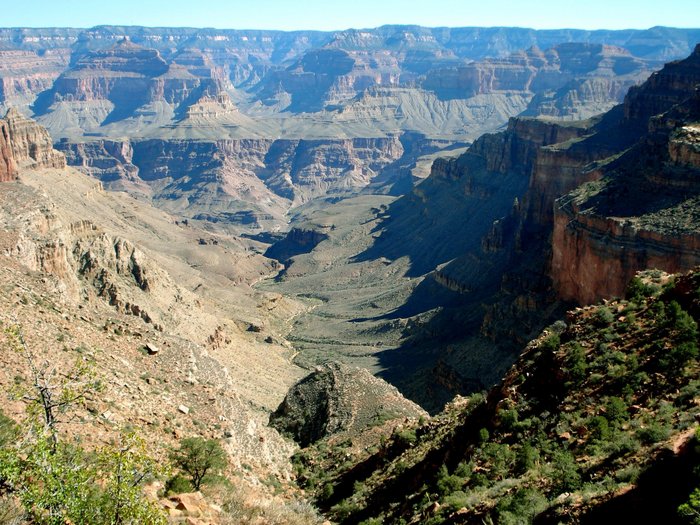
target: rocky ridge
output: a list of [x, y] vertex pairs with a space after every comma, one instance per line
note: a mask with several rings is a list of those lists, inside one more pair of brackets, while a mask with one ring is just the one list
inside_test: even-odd
[[345, 435], [352, 436], [369, 427], [383, 424], [387, 421], [405, 418], [417, 418], [428, 416], [420, 407], [405, 399], [396, 389], [366, 370], [336, 363], [329, 363], [319, 367], [292, 387], [279, 407], [270, 415], [270, 425], [284, 434], [290, 435], [302, 448], [331, 435], [341, 440]]
[[654, 76], [642, 88], [631, 91], [625, 103], [625, 117], [631, 120], [640, 119], [642, 114], [655, 116], [648, 120], [648, 131], [639, 142], [614, 161], [606, 163], [594, 171], [597, 182], [584, 186], [559, 200], [555, 208], [552, 269], [553, 280], [560, 295], [583, 304], [605, 297], [620, 295], [637, 270], [653, 267], [672, 272], [683, 271], [699, 263], [697, 220], [695, 209], [700, 189], [696, 183], [699, 167], [695, 153], [698, 148], [697, 123], [700, 119], [700, 99], [696, 90], [700, 84], [700, 45], [688, 59], [668, 66]]
[[[671, 279], [660, 272], [646, 273], [630, 290], [630, 299], [576, 309], [531, 342], [501, 382], [484, 395], [457, 399], [429, 421], [407, 427], [364, 451], [310, 446], [297, 457], [302, 478], [329, 516], [341, 523], [358, 523], [370, 519], [392, 522], [402, 520], [412, 523], [480, 523], [484, 521], [539, 523], [614, 523], [627, 519], [685, 523], [678, 509], [699, 482], [693, 470], [698, 463], [696, 428], [698, 371], [697, 356], [698, 270]], [[693, 350], [687, 354], [674, 352], [682, 340]]]
[[[63, 156], [55, 151], [36, 156], [50, 164], [39, 168], [36, 160], [20, 164], [18, 181], [2, 182], [0, 253], [3, 259], [3, 327], [19, 325], [31, 350], [37, 350], [56, 367], [66, 366], [82, 355], [95, 361], [106, 391], [78, 409], [80, 418], [62, 429], [69, 434], [84, 436], [88, 444], [106, 443], [124, 425], [138, 425], [146, 439], [165, 444], [186, 435], [199, 434], [223, 440], [235, 465], [253, 465], [248, 481], [274, 473], [284, 479], [290, 447], [266, 425], [266, 411], [278, 404], [288, 384], [298, 378], [301, 372], [288, 362], [288, 350], [282, 343], [265, 342], [274, 324], [295, 313], [295, 306], [278, 296], [256, 296], [247, 285], [237, 290], [236, 279], [240, 285], [273, 271], [262, 258], [234, 254], [245, 249], [225, 242], [206, 247], [204, 257], [185, 251], [206, 233], [184, 229], [163, 214], [126, 197], [104, 193], [100, 184], [73, 170], [49, 165]], [[14, 378], [22, 377], [26, 366], [20, 353], [3, 353], [2, 388], [8, 390]], [[26, 121], [15, 145], [10, 133], [10, 150], [42, 151], [43, 142], [34, 143]], [[227, 276], [224, 269], [215, 270], [217, 258], [233, 266], [240, 256], [239, 276]], [[14, 401], [3, 406], [4, 413], [20, 419], [23, 403]], [[256, 369], [256, 357], [264, 350], [268, 379]], [[192, 268], [198, 258], [207, 268], [206, 277]], [[224, 282], [229, 282], [228, 291], [211, 293]], [[247, 330], [251, 323], [259, 327], [257, 334]], [[149, 248], [142, 248], [128, 237], [137, 239]], [[154, 447], [154, 454], [165, 454], [165, 450]], [[42, 139], [46, 131], [34, 135]]]

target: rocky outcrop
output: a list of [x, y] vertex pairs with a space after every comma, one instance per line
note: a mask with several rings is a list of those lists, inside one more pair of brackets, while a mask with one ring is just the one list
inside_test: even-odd
[[584, 304], [603, 298], [622, 295], [627, 284], [637, 271], [649, 268], [657, 268], [670, 272], [685, 271], [700, 263], [700, 227], [696, 215], [697, 201], [700, 197], [700, 185], [697, 181], [700, 174], [700, 135], [695, 124], [700, 117], [700, 96], [695, 88], [700, 84], [700, 45], [687, 60], [668, 65], [639, 88], [631, 91], [625, 103], [625, 120], [634, 123], [646, 122], [649, 130], [640, 142], [618, 159], [597, 169], [586, 171], [589, 177], [602, 180], [581, 187], [558, 201], [554, 211], [552, 277], [560, 297]]
[[53, 149], [51, 138], [45, 128], [39, 125], [34, 121], [25, 117], [12, 107], [0, 122], [7, 135], [3, 132], [4, 140], [9, 144], [13, 161], [19, 167], [28, 169], [49, 168], [55, 168], [60, 169], [66, 166], [65, 155]]
[[265, 252], [265, 256], [275, 259], [285, 264], [293, 257], [297, 255], [310, 252], [320, 243], [328, 238], [328, 233], [314, 229], [295, 228], [291, 229], [283, 239], [271, 245]]
[[1, 120], [0, 121], [0, 182], [7, 182], [16, 179], [16, 170], [10, 142], [9, 129], [7, 123]]
[[416, 418], [427, 415], [421, 408], [406, 399], [393, 387], [364, 369], [355, 368], [337, 363], [330, 363], [318, 368], [291, 388], [281, 405], [270, 417], [270, 425], [282, 432], [290, 435], [303, 447], [332, 434], [359, 432], [369, 426], [381, 424], [390, 419], [407, 418]]

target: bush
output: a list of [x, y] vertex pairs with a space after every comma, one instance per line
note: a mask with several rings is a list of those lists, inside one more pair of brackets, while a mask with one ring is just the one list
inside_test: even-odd
[[638, 430], [637, 435], [640, 440], [643, 443], [648, 445], [656, 443], [665, 439], [669, 436], [669, 429], [665, 426], [656, 421], [653, 421], [645, 427]]
[[180, 474], [177, 474], [166, 481], [165, 485], [165, 489], [166, 495], [176, 494], [187, 493], [191, 492], [193, 488], [191, 482], [185, 477]]
[[587, 367], [585, 351], [581, 345], [577, 343], [572, 343], [569, 348], [566, 360], [566, 367], [568, 371], [570, 379], [575, 385], [580, 384], [586, 377]]
[[4, 414], [0, 409], [0, 448], [3, 448], [8, 445], [14, 442], [17, 436], [18, 432], [17, 426], [13, 420], [4, 415]]
[[417, 436], [415, 430], [407, 429], [398, 431], [395, 435], [395, 439], [396, 443], [403, 447], [409, 447], [414, 445], [417, 441]]
[[525, 442], [517, 452], [515, 465], [517, 474], [521, 475], [534, 468], [539, 460], [539, 451], [529, 443]]
[[438, 494], [443, 497], [463, 488], [466, 479], [456, 475], [450, 475], [446, 466], [443, 464], [438, 471], [437, 488]]
[[609, 438], [610, 432], [608, 420], [602, 416], [594, 416], [590, 421], [588, 426], [592, 438], [596, 440], [605, 440]]
[[676, 370], [679, 370], [685, 367], [688, 362], [695, 359], [700, 355], [700, 351], [695, 341], [684, 341], [674, 346], [664, 358], [662, 359], [660, 364], [665, 368]]
[[675, 301], [670, 301], [668, 308], [668, 320], [670, 327], [675, 333], [676, 337], [679, 342], [696, 342], [698, 335], [698, 327], [696, 321]]
[[605, 410], [606, 418], [612, 423], [616, 424], [628, 419], [628, 407], [624, 400], [618, 397], [610, 397], [605, 406]]
[[606, 327], [613, 323], [615, 319], [613, 314], [609, 308], [605, 307], [600, 307], [597, 311], [595, 315], [595, 324], [601, 327]]
[[448, 509], [453, 510], [457, 510], [464, 507], [468, 506], [468, 497], [466, 493], [462, 490], [458, 490], [450, 494], [444, 498], [443, 503]]
[[641, 303], [646, 298], [651, 296], [655, 292], [655, 288], [644, 283], [640, 278], [635, 276], [630, 281], [625, 292], [625, 298], [634, 302]]
[[680, 515], [688, 520], [688, 522], [694, 525], [700, 525], [700, 488], [696, 488], [690, 495], [687, 501], [678, 507], [678, 512]]
[[157, 464], [145, 454], [143, 442], [132, 435], [123, 435], [118, 446], [109, 446], [100, 450], [95, 457], [89, 456], [80, 448], [60, 441], [54, 442], [48, 433], [40, 433], [32, 444], [21, 450], [5, 450], [0, 456], [0, 468], [13, 490], [32, 519], [32, 523], [51, 525], [63, 525], [68, 522], [80, 525], [108, 523], [123, 524], [132, 523], [165, 524], [165, 517], [162, 511], [144, 497], [141, 485]]
[[533, 518], [546, 509], [547, 505], [547, 501], [546, 497], [535, 489], [526, 488], [518, 490], [515, 494], [502, 499], [496, 508], [497, 516], [496, 523], [507, 525], [516, 525], [532, 523]]
[[218, 473], [227, 466], [227, 454], [216, 440], [209, 440], [199, 437], [183, 438], [179, 449], [175, 450], [171, 453], [171, 458], [176, 465], [186, 474], [190, 477], [191, 484], [195, 490], [200, 490], [202, 484], [206, 481], [208, 476]]
[[542, 343], [541, 348], [546, 351], [554, 352], [558, 349], [561, 343], [559, 334], [554, 333], [547, 336]]
[[571, 492], [581, 487], [581, 477], [573, 455], [570, 451], [560, 450], [554, 453], [551, 463], [552, 475], [552, 480], [556, 489], [560, 492]]

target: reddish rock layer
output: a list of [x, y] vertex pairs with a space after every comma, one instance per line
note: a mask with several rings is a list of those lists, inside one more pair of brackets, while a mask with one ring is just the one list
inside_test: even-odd
[[52, 141], [48, 131], [34, 121], [23, 116], [15, 108], [10, 108], [2, 121], [7, 130], [12, 158], [17, 166], [31, 169], [40, 168], [62, 168], [66, 166], [65, 156], [53, 149]]
[[9, 131], [7, 123], [0, 119], [0, 182], [5, 182], [13, 180], [16, 178], [16, 173], [10, 142]]

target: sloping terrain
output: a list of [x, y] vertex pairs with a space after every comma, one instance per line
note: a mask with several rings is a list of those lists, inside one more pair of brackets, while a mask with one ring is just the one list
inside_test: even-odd
[[[297, 459], [302, 481], [316, 494], [318, 502], [338, 522], [475, 523], [618, 523], [622, 521], [685, 523], [677, 510], [699, 481], [693, 469], [698, 463], [696, 430], [698, 373], [697, 319], [698, 311], [698, 272], [672, 278], [653, 271], [629, 289], [629, 299], [576, 309], [531, 342], [500, 384], [487, 394], [458, 399], [427, 423], [397, 428], [390, 439], [375, 443], [374, 448], [361, 450], [315, 445], [304, 450]], [[352, 458], [341, 465], [338, 457]]]
[[[59, 368], [84, 357], [94, 361], [107, 388], [101, 397], [93, 399], [82, 416], [86, 424], [66, 428], [99, 443], [109, 438], [117, 428], [130, 424], [142, 427], [148, 438], [166, 445], [169, 439], [195, 433], [228, 440], [227, 447], [236, 461], [283, 473], [289, 448], [266, 424], [268, 411], [280, 402], [288, 386], [303, 373], [288, 362], [292, 352], [278, 333], [301, 308], [278, 295], [253, 293], [249, 284], [275, 271], [269, 260], [255, 254], [253, 243], [221, 238], [176, 222], [172, 218], [125, 195], [106, 193], [98, 182], [71, 169], [47, 167], [46, 163], [19, 171], [19, 181], [3, 182], [2, 201], [3, 327], [19, 325], [29, 346]], [[9, 392], [13, 379], [27, 373], [21, 355], [3, 351], [2, 389]], [[19, 418], [23, 403], [15, 402], [3, 407], [6, 414]], [[26, 136], [40, 136], [45, 132], [28, 120], [23, 130], [36, 129]], [[146, 344], [158, 350], [148, 356]]]

